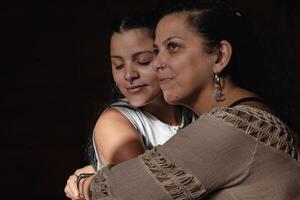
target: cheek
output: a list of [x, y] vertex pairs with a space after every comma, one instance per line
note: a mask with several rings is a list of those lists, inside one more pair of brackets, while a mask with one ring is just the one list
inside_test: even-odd
[[113, 78], [114, 80], [117, 85], [118, 85], [122, 84], [123, 80], [123, 73], [122, 73], [118, 71], [114, 71], [112, 72]]
[[181, 94], [182, 95], [187, 95], [187, 93], [195, 92], [194, 91], [198, 89], [196, 88], [201, 88], [209, 79], [210, 81], [211, 74], [210, 65], [207, 64], [209, 63], [204, 63], [199, 57], [197, 58], [193, 57], [189, 57], [189, 59], [185, 59], [184, 61], [178, 62], [176, 63], [178, 64], [173, 64], [171, 69], [176, 78], [176, 84], [178, 88], [177, 92]]
[[146, 69], [148, 70], [142, 70], [144, 71], [140, 72], [141, 78], [142, 76], [145, 82], [146, 80], [146, 82], [154, 87], [159, 87], [159, 79], [155, 71], [151, 69]]
[[[176, 73], [178, 74], [182, 74], [182, 79], [184, 79], [185, 83], [189, 82], [193, 84], [201, 82], [206, 82], [210, 77], [213, 72], [213, 64], [209, 56], [204, 54], [202, 53], [204, 52], [193, 52], [195, 53], [191, 54], [187, 57], [186, 58], [184, 64], [182, 61], [181, 66], [181, 73]], [[179, 71], [179, 69], [176, 70]]]
[[192, 77], [190, 77], [194, 75], [195, 68], [194, 63], [190, 60], [186, 58], [181, 58], [177, 59], [174, 59], [172, 63], [171, 61], [169, 64], [170, 75], [173, 76], [180, 85], [190, 81]]

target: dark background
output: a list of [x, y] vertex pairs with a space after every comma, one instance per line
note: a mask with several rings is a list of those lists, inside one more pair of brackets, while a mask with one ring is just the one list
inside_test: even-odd
[[[0, 44], [2, 52], [1, 57], [0, 79], [1, 91], [0, 101], [1, 139], [0, 147], [1, 155], [1, 168], [0, 190], [3, 194], [11, 195], [10, 199], [17, 199], [21, 197], [28, 199], [65, 199], [63, 189], [68, 176], [76, 169], [84, 165], [83, 150], [88, 135], [92, 131], [94, 118], [97, 112], [110, 96], [111, 81], [109, 57], [109, 36], [108, 32], [113, 16], [125, 14], [129, 9], [156, 4], [159, 0], [147, 1], [143, 0], [67, 1], [12, 1], [2, 2], [0, 7], [1, 13], [0, 25], [1, 35]], [[290, 49], [282, 52], [282, 58], [291, 59], [292, 66], [282, 67], [297, 67], [298, 78], [300, 75], [300, 11], [298, 1], [270, 0], [232, 0], [233, 3], [254, 13], [267, 29], [272, 30], [274, 42]]]

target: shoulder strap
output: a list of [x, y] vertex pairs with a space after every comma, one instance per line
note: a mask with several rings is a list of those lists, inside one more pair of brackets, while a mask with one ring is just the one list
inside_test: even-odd
[[113, 103], [106, 108], [119, 107], [123, 107], [127, 108], [131, 110], [135, 110], [137, 109], [132, 106], [126, 101], [122, 99], [121, 99], [117, 102]]
[[260, 102], [264, 103], [265, 102], [261, 99], [257, 97], [246, 97], [244, 98], [238, 99], [238, 100], [234, 102], [229, 106], [230, 108], [238, 105], [245, 102], [251, 102], [253, 101]]

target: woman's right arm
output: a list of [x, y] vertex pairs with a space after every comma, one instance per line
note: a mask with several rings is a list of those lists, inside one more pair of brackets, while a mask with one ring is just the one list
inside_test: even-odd
[[[120, 112], [114, 108], [110, 108], [101, 114], [95, 126], [94, 131], [94, 137], [93, 139], [96, 145], [96, 149], [101, 161], [104, 166], [108, 164], [114, 164], [131, 159], [145, 152], [140, 139], [138, 131], [126, 117]], [[77, 179], [75, 175], [72, 175], [68, 180], [65, 190], [66, 196], [72, 199], [79, 199], [79, 192], [77, 189]], [[86, 167], [76, 170], [75, 174], [79, 175], [81, 173], [88, 173], [94, 171], [91, 166], [86, 166]]]

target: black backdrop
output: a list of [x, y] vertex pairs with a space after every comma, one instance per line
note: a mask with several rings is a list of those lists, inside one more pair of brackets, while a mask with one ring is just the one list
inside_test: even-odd
[[[1, 132], [1, 171], [0, 190], [3, 194], [11, 195], [10, 199], [16, 199], [22, 197], [29, 199], [65, 199], [63, 190], [66, 179], [77, 168], [84, 165], [83, 154], [83, 149], [87, 136], [92, 130], [93, 120], [98, 109], [108, 100], [110, 91], [111, 81], [108, 51], [109, 39], [108, 32], [112, 17], [126, 12], [130, 9], [155, 4], [160, 0], [146, 1], [137, 0], [67, 1], [3, 1], [0, 6], [1, 12], [1, 66], [0, 70], [1, 96], [0, 100]], [[300, 76], [300, 10], [297, 1], [265, 0], [237, 0], [232, 2], [244, 8], [251, 10], [260, 17], [262, 21], [284, 39], [283, 42], [291, 48]]]

